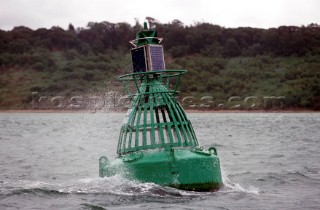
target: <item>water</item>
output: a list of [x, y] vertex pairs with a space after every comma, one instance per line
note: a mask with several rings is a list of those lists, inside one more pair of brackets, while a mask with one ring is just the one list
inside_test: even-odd
[[0, 209], [136, 209], [292, 209], [320, 209], [320, 113], [188, 113], [202, 147], [216, 146], [221, 160], [223, 174], [224, 188], [216, 192], [198, 192], [184, 191], [160, 186], [150, 183], [141, 183], [127, 180], [118, 175], [113, 177], [103, 178], [98, 178], [98, 160], [100, 156], [107, 155], [110, 159], [114, 159], [117, 144], [118, 132], [125, 114], [120, 113], [0, 113]]

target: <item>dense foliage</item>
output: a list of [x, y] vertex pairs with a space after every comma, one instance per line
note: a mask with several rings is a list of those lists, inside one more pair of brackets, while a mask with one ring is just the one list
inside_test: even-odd
[[[278, 28], [262, 29], [245, 27], [235, 28], [227, 28], [207, 23], [199, 23], [192, 26], [185, 26], [179, 20], [166, 24], [154, 22], [151, 24], [157, 29], [160, 36], [165, 38], [163, 43], [165, 48], [167, 68], [176, 69], [187, 69], [188, 73], [182, 81], [180, 99], [182, 104], [191, 108], [235, 108], [239, 109], [270, 108], [303, 108], [320, 109], [320, 26], [313, 24], [299, 27], [287, 26], [282, 26]], [[134, 39], [135, 35], [142, 27], [138, 22], [133, 26], [126, 23], [90, 22], [86, 28], [75, 28], [71, 23], [67, 31], [57, 26], [50, 29], [41, 28], [34, 30], [22, 26], [16, 27], [9, 31], [0, 30], [0, 109], [31, 109], [35, 92], [43, 96], [57, 96], [70, 97], [81, 94], [86, 96], [95, 95], [100, 95], [112, 90], [118, 92], [120, 87], [115, 81], [116, 76], [131, 72], [130, 45], [127, 41]]]

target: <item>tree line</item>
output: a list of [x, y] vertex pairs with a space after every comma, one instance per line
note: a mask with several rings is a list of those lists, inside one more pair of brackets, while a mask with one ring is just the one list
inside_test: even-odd
[[[307, 54], [316, 55], [320, 54], [320, 26], [316, 24], [311, 24], [299, 27], [293, 26], [282, 26], [277, 28], [263, 29], [246, 27], [232, 28], [227, 28], [207, 23], [199, 23], [189, 26], [185, 26], [180, 20], [175, 20], [170, 23], [164, 24], [156, 22], [151, 25], [156, 28], [160, 36], [165, 38], [164, 47], [169, 54], [174, 57], [180, 57], [188, 55], [198, 54], [206, 56], [211, 56], [228, 58], [229, 57], [266, 55], [279, 56], [303, 56]], [[112, 51], [127, 52], [130, 47], [128, 40], [132, 40], [135, 36], [136, 32], [142, 29], [142, 25], [138, 22], [133, 26], [127, 23], [112, 23], [105, 21], [101, 22], [89, 22], [85, 28], [75, 28], [71, 23], [67, 30], [55, 26], [49, 29], [43, 28], [32, 30], [23, 26], [16, 27], [9, 31], [0, 30], [0, 53], [2, 55], [1, 64], [6, 64], [3, 54], [19, 54], [26, 53], [35, 48], [41, 48], [64, 51], [73, 49], [82, 54], [86, 55], [90, 53], [98, 54]]]

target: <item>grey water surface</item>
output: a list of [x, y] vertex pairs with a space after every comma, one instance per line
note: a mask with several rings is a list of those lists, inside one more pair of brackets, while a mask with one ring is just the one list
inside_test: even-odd
[[200, 192], [184, 191], [160, 186], [150, 183], [141, 183], [124, 179], [119, 174], [113, 177], [103, 178], [98, 178], [98, 160], [100, 156], [106, 155], [111, 159], [116, 158], [116, 149], [119, 130], [125, 113], [0, 113], [0, 209], [163, 209], [320, 209], [320, 113], [188, 113], [200, 143], [204, 147], [215, 146], [221, 159], [224, 187], [216, 192]]

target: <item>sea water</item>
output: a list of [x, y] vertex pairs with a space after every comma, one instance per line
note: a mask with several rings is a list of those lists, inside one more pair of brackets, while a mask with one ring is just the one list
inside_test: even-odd
[[100, 156], [107, 155], [109, 159], [115, 158], [119, 130], [126, 113], [0, 113], [0, 209], [188, 209], [320, 209], [320, 113], [188, 113], [200, 145], [206, 148], [213, 146], [217, 148], [221, 163], [224, 186], [221, 190], [214, 192], [202, 192], [184, 191], [151, 183], [141, 183], [131, 180], [127, 180], [119, 175], [103, 178], [98, 178], [98, 160]]

